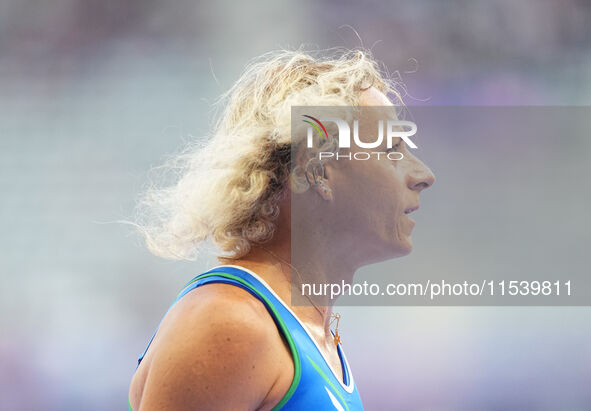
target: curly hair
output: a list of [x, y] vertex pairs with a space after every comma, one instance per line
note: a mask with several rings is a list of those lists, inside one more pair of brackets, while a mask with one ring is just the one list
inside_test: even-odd
[[172, 172], [176, 180], [162, 187], [151, 185], [141, 197], [136, 212], [136, 226], [143, 235], [149, 251], [163, 258], [194, 260], [203, 242], [210, 239], [229, 258], [238, 259], [247, 254], [253, 243], [263, 243], [271, 239], [276, 227], [275, 221], [279, 213], [279, 202], [289, 185], [291, 146], [291, 110], [291, 106], [356, 106], [361, 91], [372, 86], [386, 94], [393, 93], [399, 99], [395, 82], [387, 78], [369, 52], [361, 50], [339, 51], [317, 56], [301, 50], [293, 51], [283, 50], [266, 54], [251, 63], [233, 87], [221, 97], [220, 102], [226, 106], [214, 127], [212, 137], [204, 144], [193, 143], [159, 169]]

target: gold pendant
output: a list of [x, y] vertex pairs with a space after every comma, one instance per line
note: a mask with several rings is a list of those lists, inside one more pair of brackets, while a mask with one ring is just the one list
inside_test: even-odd
[[336, 333], [335, 331], [334, 340], [336, 346], [337, 344], [337, 346], [341, 343], [340, 336], [337, 331]]
[[335, 330], [334, 335], [334, 341], [337, 346], [341, 343], [341, 339], [340, 337], [338, 327], [339, 329], [340, 315], [339, 313], [335, 313], [337, 314], [332, 314], [332, 316], [333, 318], [331, 322], [333, 322], [336, 320]]

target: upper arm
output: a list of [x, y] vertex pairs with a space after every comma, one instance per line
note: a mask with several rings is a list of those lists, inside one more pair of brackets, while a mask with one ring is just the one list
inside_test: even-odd
[[198, 404], [199, 409], [215, 410], [256, 409], [262, 403], [279, 374], [273, 357], [272, 334], [276, 329], [272, 320], [262, 305], [250, 296], [244, 296], [245, 291], [231, 286], [217, 287], [210, 285], [203, 288], [203, 293], [187, 298], [191, 293], [179, 301], [177, 309], [169, 313], [170, 317], [162, 324], [158, 343], [153, 353], [143, 391], [139, 411], [195, 409]]

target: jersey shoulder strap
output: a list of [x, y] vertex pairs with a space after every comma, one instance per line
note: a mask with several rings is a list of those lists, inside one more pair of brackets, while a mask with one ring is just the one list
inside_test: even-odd
[[[263, 303], [273, 319], [276, 325], [285, 338], [294, 360], [294, 377], [291, 386], [280, 402], [272, 410], [277, 410], [283, 407], [290, 399], [299, 384], [301, 376], [300, 357], [297, 347], [288, 325], [285, 321], [285, 309], [279, 301], [265, 286], [261, 284], [251, 275], [243, 270], [229, 266], [220, 266], [198, 275], [185, 285], [168, 309], [163, 319], [176, 303], [189, 292], [200, 286], [211, 283], [222, 283], [235, 285], [247, 291], [252, 295]], [[160, 326], [159, 325], [149, 341], [145, 349], [138, 358], [137, 367], [141, 363], [147, 352]]]

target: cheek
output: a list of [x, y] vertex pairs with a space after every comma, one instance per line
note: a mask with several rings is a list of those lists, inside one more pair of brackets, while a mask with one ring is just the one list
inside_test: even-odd
[[380, 211], [382, 224], [387, 236], [392, 236], [401, 241], [405, 236], [407, 222], [404, 214], [404, 210], [406, 206], [405, 201], [405, 192], [404, 187], [398, 179], [391, 179], [388, 186], [382, 186], [379, 192], [373, 193], [376, 200], [380, 202]]
[[386, 184], [382, 184], [373, 194], [373, 197], [378, 201], [382, 202], [384, 206], [389, 212], [391, 216], [399, 217], [403, 213], [405, 206], [405, 190], [399, 179], [390, 177], [387, 181], [386, 179]]
[[373, 227], [380, 226], [390, 230], [398, 225], [405, 206], [404, 197], [405, 189], [398, 171], [394, 165], [388, 162], [362, 162], [354, 165], [354, 169], [348, 170], [338, 177], [338, 184], [346, 184], [346, 188], [336, 199], [341, 205], [341, 209], [353, 220], [359, 220], [360, 216], [368, 224]]

